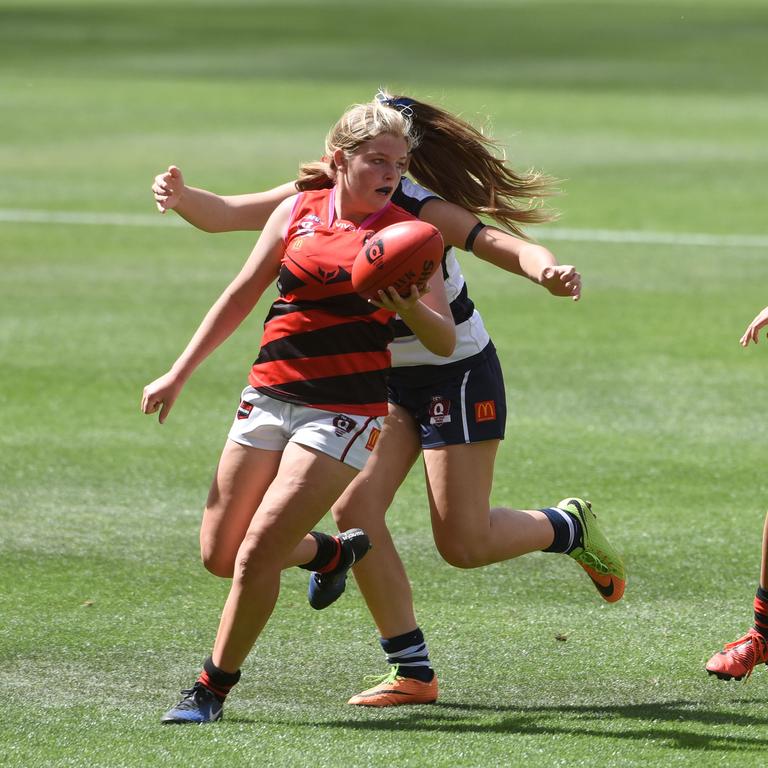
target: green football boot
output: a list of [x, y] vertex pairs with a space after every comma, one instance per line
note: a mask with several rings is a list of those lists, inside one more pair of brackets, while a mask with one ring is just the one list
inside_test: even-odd
[[603, 533], [592, 510], [590, 502], [577, 498], [565, 498], [557, 504], [558, 508], [571, 514], [580, 521], [582, 529], [582, 545], [575, 548], [569, 554], [587, 573], [603, 599], [611, 603], [620, 600], [624, 593], [626, 582], [626, 573], [622, 558]]

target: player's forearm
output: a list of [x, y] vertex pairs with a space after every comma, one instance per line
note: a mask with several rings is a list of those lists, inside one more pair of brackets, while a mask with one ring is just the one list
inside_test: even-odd
[[230, 231], [234, 230], [232, 210], [233, 206], [228, 197], [221, 196], [203, 189], [186, 186], [174, 208], [175, 212], [194, 226], [204, 231], [212, 233]]
[[269, 217], [281, 202], [296, 193], [295, 182], [289, 182], [262, 192], [223, 196], [198, 188], [186, 187], [175, 209], [182, 217], [198, 228], [208, 232], [251, 231], [258, 231], [263, 229]]
[[535, 282], [540, 282], [543, 271], [546, 267], [557, 266], [559, 263], [553, 254], [546, 248], [540, 245], [532, 243], [525, 243], [522, 247], [519, 254], [519, 262], [522, 275]]
[[402, 319], [430, 352], [443, 357], [448, 357], [453, 353], [456, 341], [456, 335], [455, 324], [452, 317], [443, 315], [419, 301], [406, 313], [401, 315]]
[[544, 269], [549, 266], [554, 266], [558, 263], [553, 254], [543, 246], [525, 241], [501, 230], [491, 227], [486, 227], [477, 235], [472, 252], [480, 258], [502, 269], [538, 282]]

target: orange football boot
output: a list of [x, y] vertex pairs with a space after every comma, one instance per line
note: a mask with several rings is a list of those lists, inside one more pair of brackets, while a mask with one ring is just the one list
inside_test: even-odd
[[757, 664], [768, 663], [768, 641], [758, 632], [753, 627], [741, 638], [725, 645], [723, 650], [712, 656], [705, 666], [708, 673], [724, 680], [748, 678]]
[[579, 563], [584, 571], [585, 571], [604, 600], [611, 603], [616, 602], [622, 598], [625, 590], [626, 581], [612, 574], [603, 574], [599, 573], [589, 566], [583, 563]]
[[357, 706], [386, 707], [419, 704], [428, 704], [435, 703], [438, 697], [438, 683], [436, 675], [430, 682], [424, 682], [416, 679], [403, 677], [398, 675], [398, 666], [394, 665], [391, 669], [389, 674], [377, 685], [356, 695], [349, 699], [348, 704]]

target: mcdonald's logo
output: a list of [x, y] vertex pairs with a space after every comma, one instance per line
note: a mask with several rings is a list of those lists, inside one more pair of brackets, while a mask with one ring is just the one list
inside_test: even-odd
[[373, 428], [370, 433], [368, 440], [365, 447], [369, 451], [373, 451], [381, 432], [378, 428]]
[[479, 423], [480, 422], [491, 421], [497, 419], [495, 401], [493, 400], [487, 400], [475, 403], [475, 421]]

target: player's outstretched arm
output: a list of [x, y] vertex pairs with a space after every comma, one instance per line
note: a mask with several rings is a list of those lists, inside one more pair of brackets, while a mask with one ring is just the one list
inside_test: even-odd
[[143, 391], [140, 407], [143, 413], [152, 414], [159, 411], [159, 422], [163, 423], [187, 380], [201, 363], [236, 330], [251, 311], [266, 288], [273, 282], [277, 276], [283, 251], [282, 234], [288, 220], [292, 203], [287, 201], [285, 205], [280, 206], [269, 220], [244, 266], [209, 310], [184, 350], [167, 372], [147, 385]]
[[573, 265], [560, 265], [550, 251], [543, 246], [523, 240], [494, 227], [486, 227], [478, 235], [473, 248], [474, 255], [501, 268], [523, 276], [541, 285], [554, 296], [571, 298], [575, 301], [579, 301], [581, 294], [581, 275]]
[[751, 321], [740, 340], [740, 344], [746, 348], [751, 340], [756, 344], [758, 343], [759, 331], [768, 324], [768, 307], [766, 307]]
[[222, 196], [206, 190], [187, 186], [180, 169], [176, 166], [170, 166], [167, 171], [157, 175], [153, 181], [152, 190], [158, 210], [162, 213], [173, 210], [194, 226], [206, 232], [249, 231], [262, 230], [271, 214], [280, 202], [296, 193], [295, 182], [290, 182], [262, 192], [230, 196]]
[[[578, 300], [581, 294], [581, 274], [571, 265], [560, 265], [552, 253], [543, 246], [523, 240], [495, 227], [486, 226], [471, 240], [471, 251], [478, 257], [502, 269], [527, 278], [545, 287], [551, 294]], [[468, 238], [480, 222], [473, 214], [454, 204], [437, 198], [426, 201], [419, 216], [440, 230], [446, 244], [466, 250]]]

